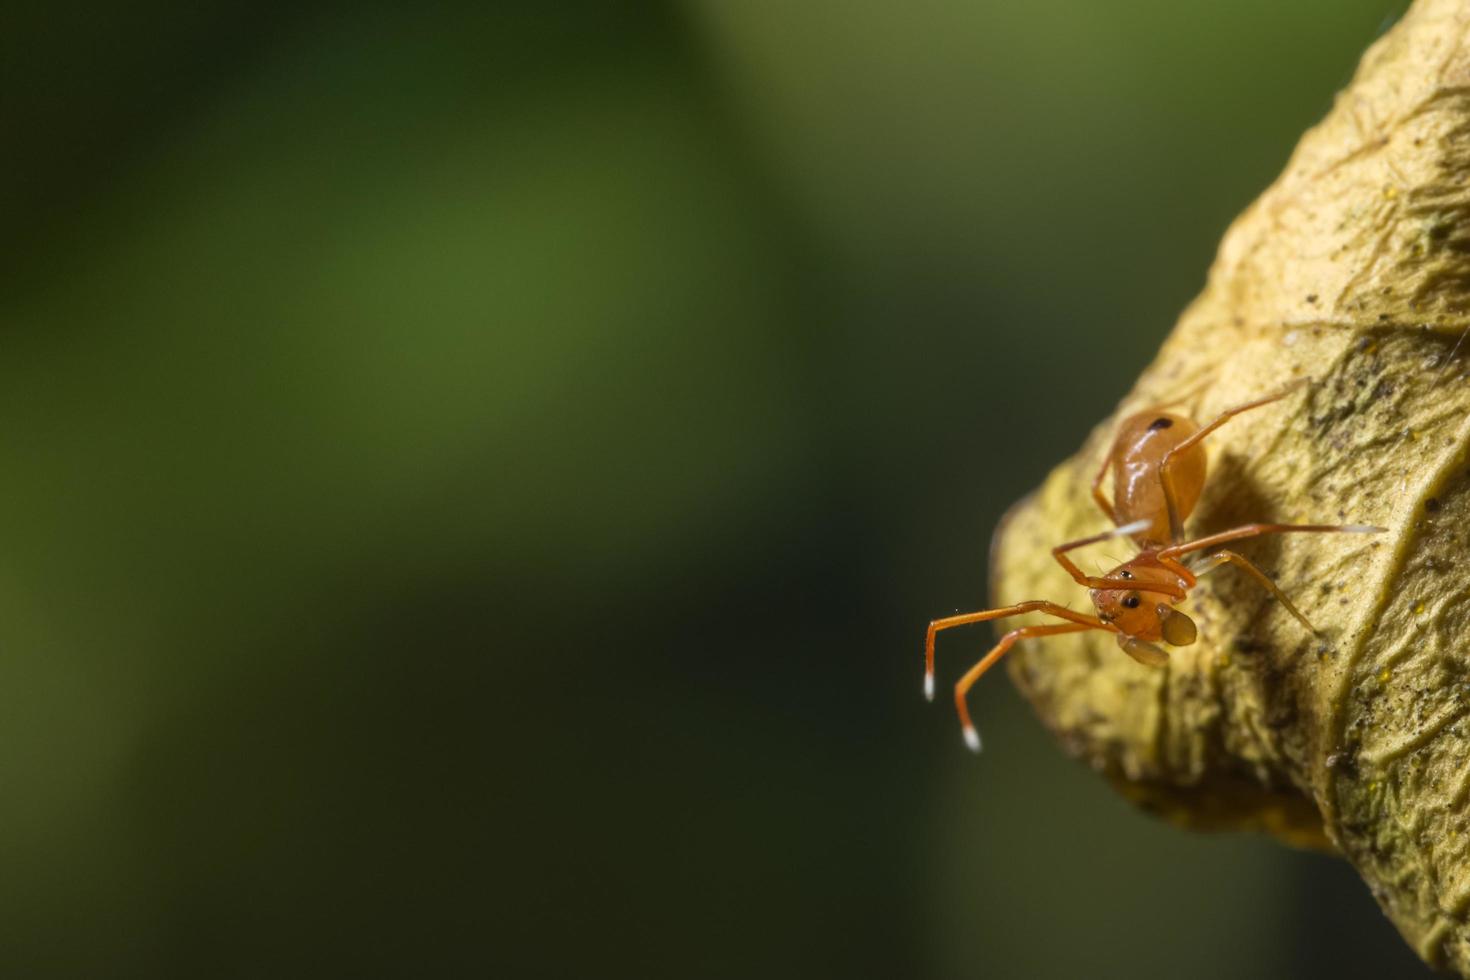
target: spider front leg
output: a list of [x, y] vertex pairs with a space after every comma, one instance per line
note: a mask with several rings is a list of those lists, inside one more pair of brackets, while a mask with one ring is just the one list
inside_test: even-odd
[[1034, 612], [1040, 612], [1092, 628], [1107, 628], [1094, 617], [1074, 611], [1055, 603], [1042, 600], [1032, 600], [1009, 606], [957, 615], [932, 621], [927, 628], [925, 648], [925, 671], [924, 688], [926, 699], [932, 701], [934, 694], [934, 664], [936, 635], [939, 631], [965, 625]]
[[988, 670], [1020, 639], [1085, 631], [1091, 629], [1109, 630], [1107, 626], [1099, 621], [1021, 627], [1006, 633], [1001, 639], [955, 686], [955, 697], [957, 712], [961, 722], [965, 742], [971, 750], [978, 753], [981, 749], [981, 739], [970, 718], [966, 698], [968, 691], [981, 676]]

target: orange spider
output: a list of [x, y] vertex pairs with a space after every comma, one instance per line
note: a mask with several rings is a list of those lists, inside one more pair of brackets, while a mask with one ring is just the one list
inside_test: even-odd
[[[1242, 555], [1227, 549], [1217, 550], [1193, 571], [1180, 561], [1183, 556], [1263, 534], [1290, 532], [1376, 533], [1386, 529], [1367, 525], [1297, 525], [1252, 523], [1191, 541], [1183, 541], [1182, 524], [1199, 500], [1206, 480], [1207, 462], [1202, 440], [1232, 417], [1282, 398], [1305, 382], [1305, 378], [1272, 395], [1228, 409], [1201, 428], [1187, 417], [1155, 408], [1127, 417], [1092, 484], [1092, 496], [1116, 526], [1113, 530], [1059, 545], [1051, 553], [1076, 582], [1087, 587], [1097, 615], [1079, 613], [1053, 602], [1037, 600], [934, 620], [927, 629], [925, 656], [925, 695], [933, 700], [935, 638], [939, 630], [1032, 612], [1046, 613], [1066, 622], [1022, 627], [1009, 631], [955, 686], [955, 701], [967, 745], [978, 753], [982, 743], [969, 715], [965, 696], [974, 683], [1020, 639], [1094, 630], [1112, 632], [1123, 651], [1145, 666], [1164, 666], [1170, 655], [1156, 643], [1180, 646], [1192, 644], [1198, 636], [1194, 621], [1174, 607], [1185, 599], [1203, 573], [1227, 563], [1242, 569], [1277, 598], [1306, 629], [1315, 634], [1315, 628], [1265, 573]], [[1131, 536], [1140, 552], [1103, 576], [1087, 576], [1067, 555], [1069, 551], [1112, 538]], [[1101, 489], [1110, 468], [1115, 476], [1111, 503]]]

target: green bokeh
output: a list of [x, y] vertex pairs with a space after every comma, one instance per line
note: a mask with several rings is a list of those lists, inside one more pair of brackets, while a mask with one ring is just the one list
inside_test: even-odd
[[[18, 9], [0, 44], [1, 165], [0, 376], [0, 705], [0, 976], [528, 976], [1281, 977], [1413, 974], [1417, 967], [1346, 866], [1247, 837], [1189, 837], [1134, 812], [1058, 751], [1004, 682], [987, 683], [974, 699], [990, 750], [965, 756], [950, 712], [919, 698], [919, 635], [929, 617], [984, 601], [984, 553], [994, 521], [1111, 409], [1198, 286], [1224, 225], [1268, 182], [1398, 5], [1381, 0], [1176, 5], [1155, 0], [860, 4], [755, 2], [657, 4], [54, 6]], [[949, 638], [940, 667], [951, 678], [984, 639]]]

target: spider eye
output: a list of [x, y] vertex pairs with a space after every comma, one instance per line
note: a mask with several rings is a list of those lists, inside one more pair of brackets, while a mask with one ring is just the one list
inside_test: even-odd
[[1131, 572], [1125, 569], [1120, 572], [1120, 576], [1125, 579], [1130, 579], [1130, 581], [1133, 577]]
[[1161, 417], [1156, 419], [1150, 424], [1149, 429], [1156, 431], [1170, 428], [1174, 424], [1172, 420], [1166, 417]]
[[1139, 596], [1135, 593], [1128, 596], [1122, 601], [1122, 605], [1131, 609], [1139, 607], [1141, 601]]

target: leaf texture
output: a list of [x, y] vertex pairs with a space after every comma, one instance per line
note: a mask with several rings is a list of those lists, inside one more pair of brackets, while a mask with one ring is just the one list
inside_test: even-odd
[[1243, 543], [1239, 549], [1268, 571], [1321, 631], [1314, 637], [1248, 578], [1228, 568], [1205, 577], [1184, 606], [1200, 624], [1200, 642], [1175, 650], [1166, 670], [1149, 670], [1125, 656], [1107, 634], [1086, 633], [1021, 643], [1010, 662], [1011, 675], [1061, 742], [1142, 805], [1187, 826], [1260, 828], [1293, 843], [1335, 847], [1354, 863], [1384, 909], [1424, 960], [1470, 976], [1470, 338], [1470, 2], [1421, 0], [1373, 47], [1327, 117], [1304, 136], [1282, 176], [1229, 228], [1201, 296], [1189, 308], [1124, 403], [1001, 524], [991, 560], [995, 604], [1045, 597], [1087, 610], [1086, 596], [1050, 558], [1051, 546], [1107, 527], [1088, 490], [1122, 416], [1188, 395], [1186, 410], [1200, 421], [1308, 375], [1313, 382], [1278, 402], [1235, 418], [1207, 440], [1211, 478], [1187, 527], [1192, 537], [1255, 521], [1379, 524], [1391, 530], [1381, 535], [1288, 535]]

